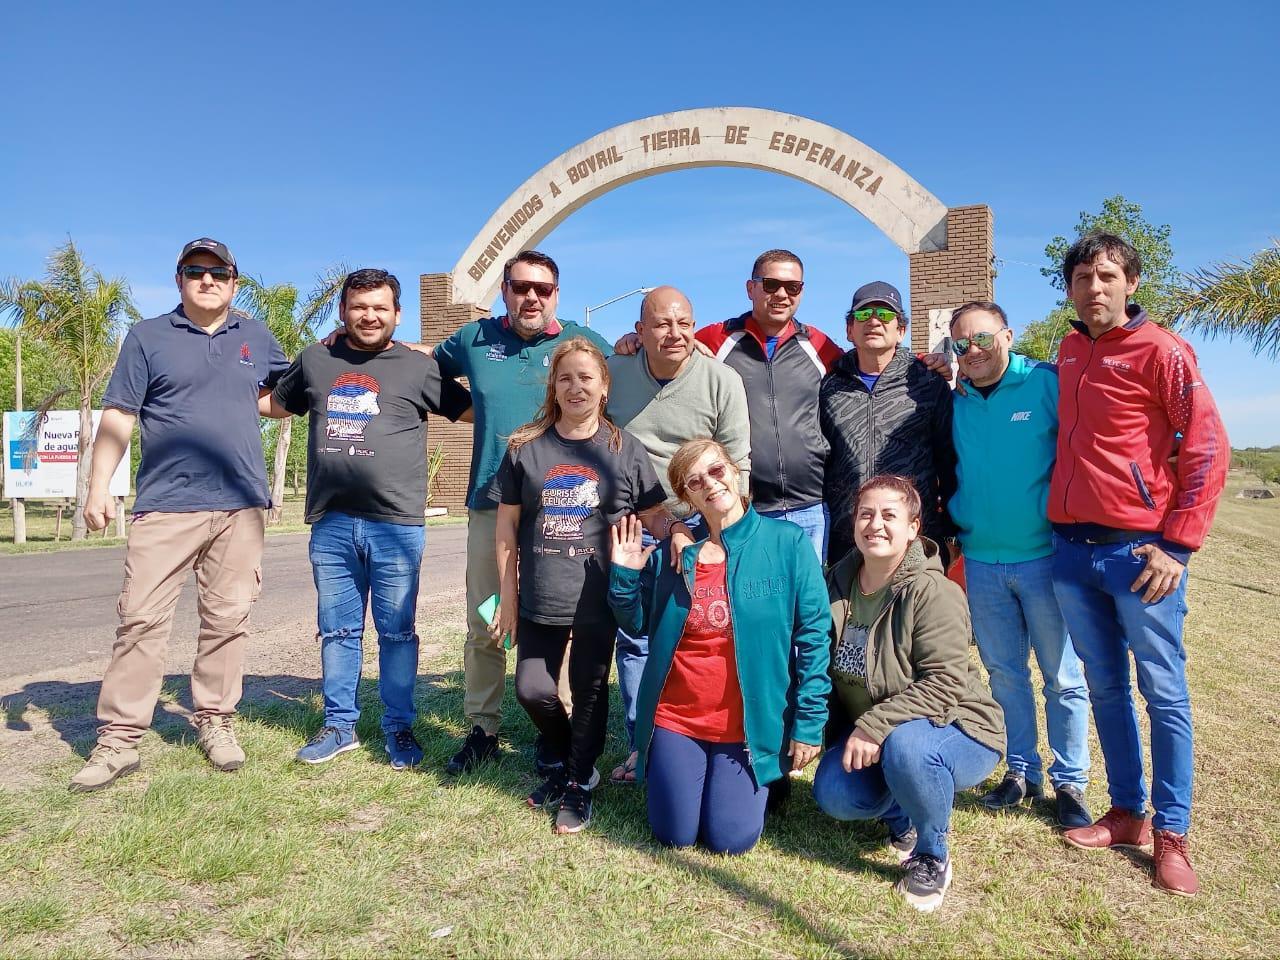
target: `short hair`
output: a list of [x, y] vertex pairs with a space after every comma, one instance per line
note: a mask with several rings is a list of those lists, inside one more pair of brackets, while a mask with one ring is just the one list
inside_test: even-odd
[[908, 520], [920, 520], [922, 512], [922, 500], [912, 480], [904, 476], [891, 474], [879, 474], [864, 482], [859, 488], [854, 503], [855, 516], [863, 496], [868, 492], [874, 490], [889, 490], [900, 494], [906, 503], [908, 511]]
[[800, 269], [803, 274], [803, 264], [799, 257], [791, 251], [779, 248], [767, 250], [756, 258], [752, 268], [752, 277], [759, 277], [763, 268], [770, 263], [781, 262], [794, 262]]
[[1009, 325], [1006, 312], [996, 303], [989, 301], [969, 301], [953, 312], [949, 324], [953, 328], [956, 322], [965, 314], [969, 312], [981, 311], [990, 313], [999, 317], [1002, 327], [1006, 329]]
[[530, 249], [519, 253], [512, 257], [504, 264], [503, 273], [503, 283], [509, 281], [511, 269], [518, 263], [524, 263], [544, 267], [550, 271], [556, 284], [558, 285], [559, 271], [557, 264], [551, 257], [539, 251]]
[[363, 268], [349, 273], [343, 283], [340, 296], [340, 305], [345, 308], [347, 299], [347, 295], [350, 290], [371, 290], [386, 286], [392, 290], [395, 309], [400, 310], [400, 298], [401, 288], [398, 279], [392, 274], [385, 270], [378, 268]]
[[687, 479], [695, 463], [709, 451], [715, 451], [735, 473], [739, 472], [736, 464], [726, 448], [718, 441], [709, 437], [697, 437], [684, 442], [673, 455], [669, 463], [667, 472], [671, 489], [675, 496], [690, 506], [687, 496]]
[[1070, 247], [1064, 259], [1062, 273], [1065, 285], [1069, 290], [1074, 270], [1079, 264], [1092, 264], [1099, 256], [1104, 255], [1121, 265], [1128, 280], [1136, 280], [1141, 274], [1141, 262], [1139, 253], [1128, 241], [1117, 235], [1096, 230], [1083, 237]]

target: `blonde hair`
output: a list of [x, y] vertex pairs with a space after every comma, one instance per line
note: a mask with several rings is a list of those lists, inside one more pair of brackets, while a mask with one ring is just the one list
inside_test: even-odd
[[551, 357], [547, 379], [546, 396], [536, 418], [513, 431], [508, 440], [509, 448], [513, 451], [528, 442], [542, 436], [561, 419], [562, 413], [556, 398], [556, 381], [560, 364], [571, 354], [577, 352], [586, 353], [596, 362], [604, 388], [604, 393], [601, 398], [598, 413], [601, 423], [607, 425], [610, 432], [609, 447], [614, 452], [620, 451], [622, 443], [622, 432], [605, 413], [608, 392], [611, 382], [607, 361], [598, 347], [585, 337], [576, 336], [558, 346]]
[[717, 440], [707, 437], [698, 437], [684, 442], [673, 455], [668, 466], [668, 478], [673, 494], [688, 506], [693, 506], [688, 497], [687, 480], [695, 464], [708, 452], [716, 452], [733, 472], [736, 478], [740, 472], [726, 448]]

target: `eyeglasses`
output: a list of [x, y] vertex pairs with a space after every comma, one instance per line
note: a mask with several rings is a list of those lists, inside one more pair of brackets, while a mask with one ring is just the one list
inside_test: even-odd
[[874, 318], [886, 325], [897, 322], [899, 314], [891, 308], [885, 307], [875, 307], [855, 310], [851, 312], [852, 319], [860, 323], [864, 323]]
[[975, 345], [981, 350], [988, 350], [995, 344], [997, 334], [983, 331], [975, 333], [971, 338], [957, 338], [952, 341], [952, 348], [957, 357], [963, 357], [968, 351], [971, 345]]
[[186, 280], [201, 280], [207, 272], [215, 282], [225, 283], [231, 280], [235, 275], [232, 268], [225, 266], [211, 266], [191, 264], [180, 267], [180, 273]]
[[800, 295], [804, 285], [803, 281], [787, 280], [769, 277], [751, 277], [752, 281], [759, 283], [762, 287], [765, 293], [771, 295], [777, 293], [779, 289], [784, 289], [789, 296], [795, 297]]
[[506, 283], [509, 289], [517, 296], [524, 296], [531, 290], [535, 291], [539, 298], [544, 300], [550, 297], [556, 289], [556, 285], [552, 283], [533, 281], [527, 281], [507, 280]]
[[692, 474], [686, 479], [685, 486], [688, 491], [701, 491], [708, 485], [708, 478], [724, 484], [729, 470], [728, 465], [722, 461], [718, 461], [706, 469], [705, 474]]

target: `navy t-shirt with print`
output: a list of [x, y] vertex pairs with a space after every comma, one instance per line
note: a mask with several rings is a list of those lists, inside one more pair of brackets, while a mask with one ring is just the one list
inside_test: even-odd
[[645, 449], [634, 437], [622, 430], [620, 450], [610, 449], [610, 429], [604, 424], [591, 439], [565, 440], [554, 428], [505, 455], [493, 484], [501, 504], [520, 505], [519, 546], [520, 616], [536, 622], [554, 625], [606, 621], [611, 615], [607, 600], [611, 526], [629, 513], [638, 513], [664, 503], [666, 496]]
[[234, 313], [211, 335], [189, 320], [180, 306], [172, 313], [135, 323], [126, 336], [101, 405], [137, 415], [143, 444], [133, 511], [193, 512], [269, 506], [269, 497], [257, 406], [260, 389], [272, 387], [289, 364], [277, 341], [260, 321]]

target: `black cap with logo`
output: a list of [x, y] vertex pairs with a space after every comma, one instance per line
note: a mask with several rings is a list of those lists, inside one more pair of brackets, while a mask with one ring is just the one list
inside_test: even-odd
[[886, 305], [894, 309], [905, 323], [906, 317], [906, 312], [903, 307], [900, 293], [893, 285], [882, 281], [876, 281], [865, 284], [857, 289], [853, 295], [851, 310], [857, 310], [869, 305], [878, 303]]
[[177, 267], [180, 268], [186, 259], [192, 254], [202, 252], [210, 253], [238, 273], [236, 262], [228, 247], [224, 243], [207, 237], [203, 237], [189, 242], [183, 247], [177, 262]]

